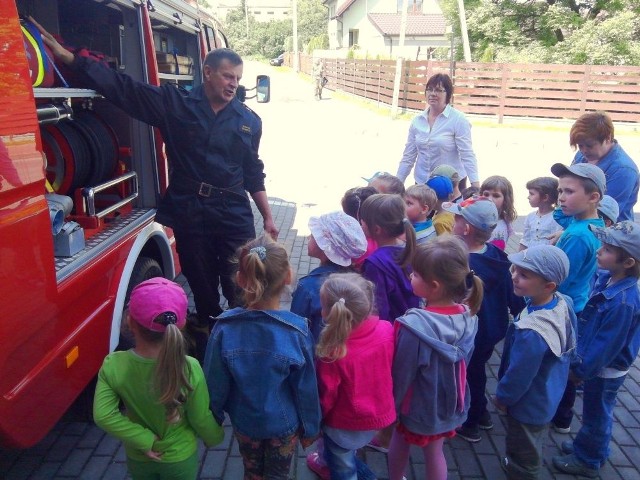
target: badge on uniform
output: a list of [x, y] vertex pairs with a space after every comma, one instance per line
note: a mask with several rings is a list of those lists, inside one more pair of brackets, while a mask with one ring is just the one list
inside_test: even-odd
[[245, 133], [251, 134], [251, 128], [249, 126], [245, 125], [241, 125], [241, 131]]

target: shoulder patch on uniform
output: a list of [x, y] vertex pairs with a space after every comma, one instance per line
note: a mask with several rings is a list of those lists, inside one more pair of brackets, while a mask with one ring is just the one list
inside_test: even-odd
[[242, 103], [242, 105], [246, 110], [252, 114], [258, 119], [260, 119], [260, 117], [256, 112], [246, 105], [247, 104]]
[[241, 125], [241, 131], [245, 133], [251, 134], [251, 127], [247, 125]]

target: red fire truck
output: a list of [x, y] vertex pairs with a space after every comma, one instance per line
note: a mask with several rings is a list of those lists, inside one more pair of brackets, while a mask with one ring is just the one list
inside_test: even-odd
[[173, 279], [178, 268], [172, 232], [154, 221], [155, 208], [168, 183], [168, 170], [159, 133], [149, 126], [131, 118], [92, 91], [73, 87], [72, 73], [56, 67], [26, 17], [31, 16], [70, 47], [77, 47], [136, 79], [157, 85], [170, 81], [187, 90], [200, 82], [202, 61], [209, 49], [227, 45], [216, 19], [200, 11], [195, 1], [169, 0], [0, 0], [0, 267], [0, 295], [2, 310], [0, 329], [0, 446], [16, 448], [29, 447], [42, 439], [95, 376], [106, 354], [118, 347], [122, 312], [129, 290], [142, 279], [160, 275]]

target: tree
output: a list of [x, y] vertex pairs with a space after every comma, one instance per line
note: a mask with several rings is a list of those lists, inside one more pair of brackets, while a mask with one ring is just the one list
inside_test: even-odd
[[327, 29], [328, 17], [327, 8], [323, 5], [322, 0], [297, 0], [298, 4], [298, 32], [299, 42], [305, 49], [313, 37], [318, 37], [327, 36], [327, 47], [328, 41]]
[[245, 0], [242, 0], [239, 7], [228, 12], [224, 24], [224, 30], [229, 42], [229, 46], [242, 56], [250, 55], [256, 53], [260, 49], [252, 34], [256, 23], [255, 18], [252, 14], [245, 15]]
[[[477, 61], [581, 63], [600, 64], [640, 64], [638, 53], [640, 49], [640, 0], [466, 0], [465, 6], [473, 59]], [[442, 0], [443, 12], [459, 38], [459, 26], [456, 0]]]
[[[287, 50], [292, 50], [292, 20], [273, 20], [269, 22], [257, 22], [251, 13], [248, 17], [249, 28], [247, 36], [247, 19], [245, 15], [245, 0], [242, 0], [241, 5], [228, 13], [224, 22], [225, 32], [232, 48], [242, 55], [255, 55], [266, 58], [272, 58]], [[301, 49], [328, 48], [327, 21], [327, 10], [323, 5], [321, 0], [298, 0], [298, 41]]]

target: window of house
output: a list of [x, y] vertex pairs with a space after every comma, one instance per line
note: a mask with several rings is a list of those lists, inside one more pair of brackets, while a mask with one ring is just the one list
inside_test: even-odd
[[274, 15], [274, 11], [269, 11], [268, 10], [267, 15]]
[[354, 45], [358, 45], [359, 30], [349, 30], [349, 47], [350, 47]]
[[[410, 13], [421, 13], [422, 11], [423, 0], [407, 0], [407, 11]], [[397, 13], [402, 13], [402, 8], [403, 0], [397, 0]]]

